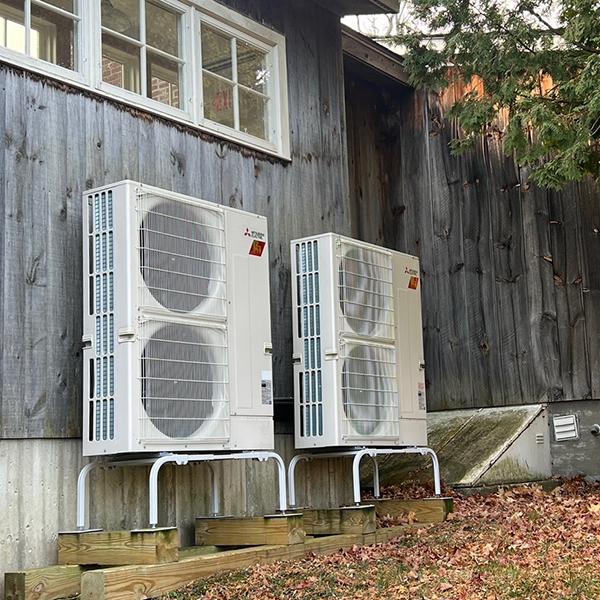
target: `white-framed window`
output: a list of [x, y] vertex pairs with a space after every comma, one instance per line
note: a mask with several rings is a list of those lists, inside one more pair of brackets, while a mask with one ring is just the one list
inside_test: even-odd
[[80, 49], [78, 43], [80, 36], [80, 23], [81, 19], [77, 0], [1, 0], [0, 5], [0, 47], [32, 58], [41, 60], [69, 71], [78, 71], [80, 67]]
[[287, 106], [287, 82], [284, 36], [212, 0], [0, 0], [0, 59], [81, 86], [93, 89], [106, 96], [194, 126], [230, 140], [289, 159], [289, 130]]

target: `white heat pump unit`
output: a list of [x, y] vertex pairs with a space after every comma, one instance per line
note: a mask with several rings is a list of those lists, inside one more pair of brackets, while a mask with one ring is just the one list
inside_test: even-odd
[[84, 455], [92, 455], [137, 452], [272, 449], [274, 444], [273, 423], [269, 275], [267, 223], [264, 217], [136, 183], [125, 181], [86, 192], [83, 199], [84, 235]]
[[366, 446], [388, 447], [426, 445], [427, 441], [419, 262], [416, 257], [329, 233], [291, 241], [295, 399], [295, 448]]

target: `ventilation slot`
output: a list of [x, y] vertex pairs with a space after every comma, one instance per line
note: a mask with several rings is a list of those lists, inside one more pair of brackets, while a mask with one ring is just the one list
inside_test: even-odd
[[90, 200], [89, 205], [91, 230], [89, 234], [90, 262], [89, 289], [90, 296], [89, 309], [95, 320], [95, 338], [96, 358], [90, 360], [90, 386], [89, 391], [90, 401], [90, 435], [91, 441], [114, 439], [114, 352], [114, 275], [112, 271], [114, 264], [113, 231], [113, 197], [111, 191], [95, 194]]
[[296, 245], [298, 314], [298, 336], [302, 341], [302, 358], [304, 369], [299, 373], [300, 435], [305, 437], [323, 436], [323, 412], [321, 324], [318, 241], [300, 243]]

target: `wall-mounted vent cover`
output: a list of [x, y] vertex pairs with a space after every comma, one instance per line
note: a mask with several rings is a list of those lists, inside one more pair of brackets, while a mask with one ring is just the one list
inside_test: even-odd
[[555, 415], [553, 418], [554, 433], [556, 442], [560, 442], [572, 440], [576, 440], [580, 437], [578, 420], [576, 415]]

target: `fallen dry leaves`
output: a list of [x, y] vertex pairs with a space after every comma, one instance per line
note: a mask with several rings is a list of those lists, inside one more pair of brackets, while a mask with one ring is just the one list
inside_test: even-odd
[[550, 492], [535, 486], [508, 488], [489, 496], [455, 497], [455, 513], [445, 523], [411, 529], [401, 537], [385, 543], [343, 551], [327, 556], [318, 556], [309, 552], [304, 559], [233, 571], [200, 581], [167, 596], [181, 600], [264, 600], [319, 600], [323, 599], [356, 600], [400, 599], [405, 600], [544, 600], [551, 599], [592, 600], [600, 597], [600, 485], [579, 480], [567, 480]]

